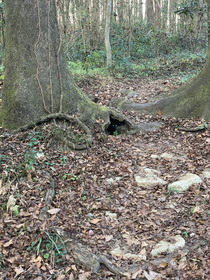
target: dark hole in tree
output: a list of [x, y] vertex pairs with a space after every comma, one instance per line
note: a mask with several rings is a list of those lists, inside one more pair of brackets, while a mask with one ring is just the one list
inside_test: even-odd
[[113, 133], [119, 131], [116, 129], [120, 126], [121, 126], [125, 125], [125, 121], [120, 121], [116, 119], [115, 119], [110, 116], [110, 124], [107, 128], [106, 130], [106, 134], [110, 135], [114, 135], [115, 134]]

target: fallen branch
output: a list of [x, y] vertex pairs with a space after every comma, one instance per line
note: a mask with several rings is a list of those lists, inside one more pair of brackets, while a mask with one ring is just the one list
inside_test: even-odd
[[207, 123], [205, 123], [201, 126], [192, 128], [178, 127], [176, 128], [180, 131], [193, 132], [195, 132], [207, 129], [208, 127]]
[[107, 269], [116, 275], [121, 276], [125, 275], [123, 269], [115, 266], [103, 255], [96, 255], [89, 251], [88, 248], [79, 243], [77, 243], [72, 239], [71, 238], [68, 233], [61, 229], [54, 227], [56, 228], [53, 228], [55, 232], [61, 236], [65, 243], [65, 244], [67, 251], [71, 251], [73, 257], [78, 264], [89, 268], [94, 272], [92, 273], [98, 273], [101, 269], [101, 264], [105, 265]]

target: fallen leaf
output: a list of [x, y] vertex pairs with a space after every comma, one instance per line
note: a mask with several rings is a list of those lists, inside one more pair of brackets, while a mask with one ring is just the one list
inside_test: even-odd
[[13, 257], [9, 259], [6, 259], [6, 261], [12, 264], [15, 262], [16, 258], [14, 257]]
[[65, 273], [68, 273], [71, 269], [71, 267], [67, 267], [65, 270]]
[[138, 276], [142, 273], [142, 269], [139, 270], [132, 275], [131, 279], [136, 279], [137, 275]]
[[128, 245], [131, 246], [133, 244], [137, 245], [141, 243], [136, 239], [132, 237], [128, 237], [127, 240]]
[[98, 218], [91, 220], [90, 223], [95, 224], [96, 224], [102, 219], [96, 219]]
[[126, 279], [131, 279], [131, 272], [126, 272], [122, 274], [124, 275], [122, 276], [126, 276]]
[[33, 261], [36, 262], [41, 262], [42, 261], [42, 257], [40, 255]]
[[64, 274], [60, 274], [57, 278], [57, 280], [61, 280], [65, 279], [65, 275]]
[[62, 209], [58, 208], [54, 208], [47, 211], [47, 212], [52, 215], [55, 214], [56, 214]]
[[20, 266], [21, 267], [17, 268], [14, 269], [16, 274], [14, 278], [14, 279], [23, 272], [24, 272], [24, 269]]
[[9, 245], [13, 244], [13, 241], [11, 239], [10, 241], [4, 244], [3, 247], [6, 247], [4, 248], [11, 246]]
[[74, 280], [74, 277], [73, 273], [71, 273], [68, 280]]
[[16, 202], [16, 200], [13, 195], [10, 195], [7, 203], [7, 211], [12, 207], [14, 207]]
[[105, 236], [105, 241], [107, 242], [113, 239], [113, 235], [109, 235]]
[[186, 267], [187, 264], [186, 261], [182, 261], [179, 263], [178, 270], [180, 270]]
[[152, 280], [159, 274], [152, 271], [149, 272], [149, 275], [145, 270], [144, 272], [144, 276], [145, 276], [147, 280]]
[[168, 266], [169, 265], [165, 262], [161, 263], [159, 266], [160, 268], [164, 268]]
[[91, 276], [91, 272], [85, 272], [81, 274], [79, 274], [79, 280], [86, 280]]
[[17, 221], [13, 220], [4, 220], [5, 223], [17, 223]]
[[140, 255], [146, 255], [146, 249], [144, 248], [140, 251]]
[[200, 213], [204, 211], [199, 207], [201, 206], [196, 206], [194, 209], [193, 213], [197, 213], [195, 212]]
[[141, 247], [147, 247], [148, 245], [144, 240], [141, 245]]

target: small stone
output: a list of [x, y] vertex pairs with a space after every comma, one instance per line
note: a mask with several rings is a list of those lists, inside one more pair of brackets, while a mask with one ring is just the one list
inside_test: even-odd
[[106, 211], [106, 216], [108, 216], [112, 219], [116, 219], [117, 218], [117, 214], [115, 213], [111, 213], [110, 211]]
[[158, 185], [162, 185], [161, 186], [167, 183], [167, 182], [163, 180], [163, 179], [158, 176], [160, 176], [160, 172], [156, 170], [147, 168], [146, 168], [138, 174], [134, 176], [136, 181], [138, 185], [146, 188], [150, 188], [154, 187]]
[[156, 159], [160, 158], [159, 157], [158, 155], [151, 155], [151, 158]]
[[203, 171], [202, 174], [206, 179], [210, 179], [210, 170], [208, 169], [207, 169]]
[[172, 189], [176, 191], [180, 191], [181, 192], [187, 190], [191, 185], [195, 184], [202, 183], [202, 182], [201, 178], [197, 175], [191, 173], [187, 173], [186, 175], [181, 176], [179, 180], [168, 185], [168, 189]]
[[173, 253], [176, 249], [183, 248], [185, 245], [185, 240], [179, 235], [175, 235], [177, 236], [171, 237], [177, 242], [173, 243], [164, 241], [160, 241], [156, 246], [158, 248], [153, 249], [151, 252], [152, 256], [157, 256], [163, 253]]

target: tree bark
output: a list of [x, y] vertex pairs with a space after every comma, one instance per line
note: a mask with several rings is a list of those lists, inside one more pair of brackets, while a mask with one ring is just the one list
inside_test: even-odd
[[112, 4], [112, 0], [107, 0], [107, 4], [106, 17], [105, 36], [105, 45], [107, 57], [107, 66], [110, 66], [112, 63], [112, 55], [110, 41], [110, 28], [111, 16]]
[[2, 103], [0, 115], [0, 121], [3, 127], [11, 129], [15, 129], [41, 117], [53, 113], [60, 113], [79, 114], [82, 121], [92, 122], [101, 115], [107, 116], [108, 108], [103, 108], [89, 100], [79, 89], [74, 82], [67, 65], [63, 50], [57, 19], [55, 0], [6, 0], [5, 5], [6, 31], [6, 47], [4, 87], [2, 97]]

